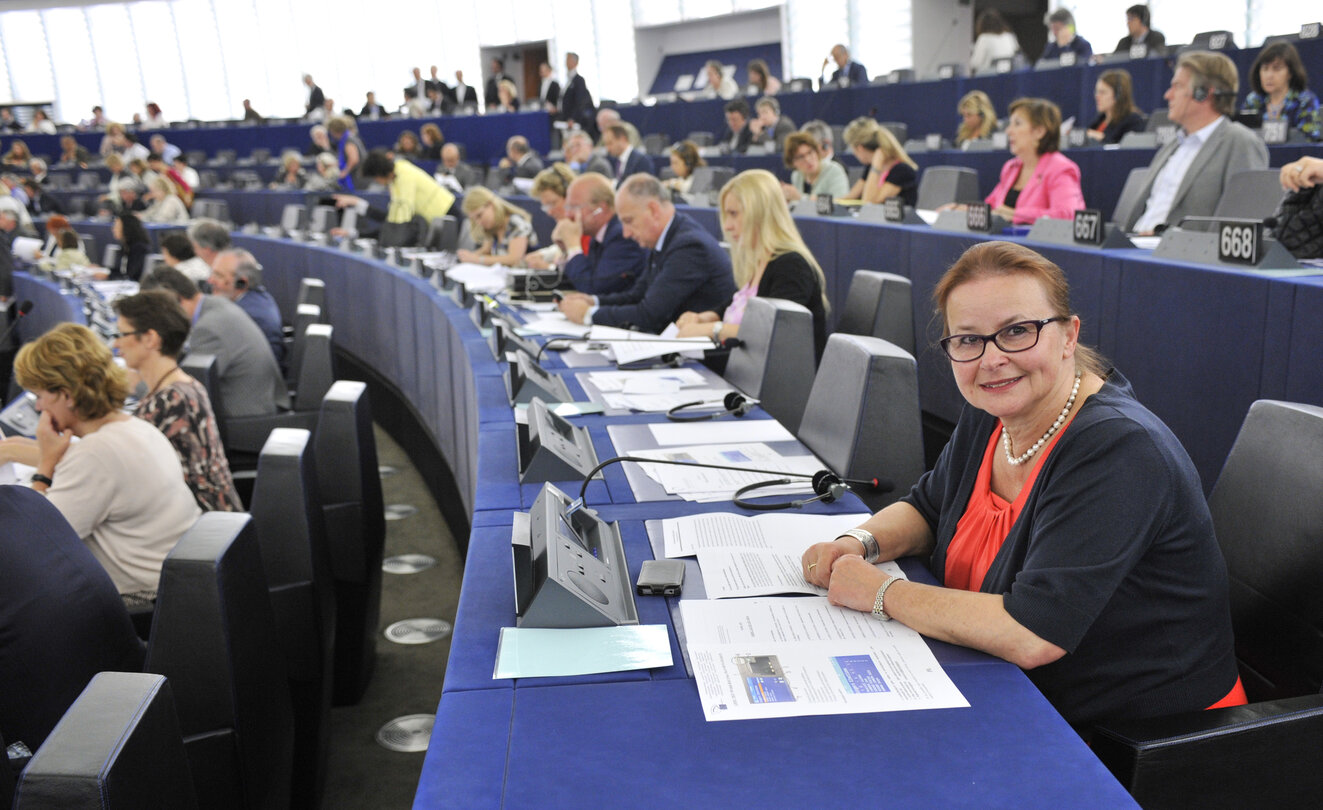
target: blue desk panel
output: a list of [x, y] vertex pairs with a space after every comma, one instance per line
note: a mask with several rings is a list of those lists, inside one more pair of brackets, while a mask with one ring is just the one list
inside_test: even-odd
[[38, 337], [59, 323], [70, 321], [86, 325], [87, 321], [80, 299], [74, 294], [62, 293], [58, 282], [34, 276], [25, 272], [18, 271], [13, 274], [14, 296], [10, 306], [16, 306], [24, 300], [30, 300], [34, 303], [31, 312], [20, 320], [16, 328], [20, 343], [25, 343]]
[[[1001, 662], [948, 668], [949, 674], [971, 704], [970, 708], [706, 723], [694, 682], [688, 678], [445, 693], [414, 808], [543, 807], [620, 806], [642, 802], [678, 807], [820, 807], [859, 796], [885, 796], [887, 806], [907, 808], [962, 807], [1123, 808], [1137, 805], [1015, 667]], [[863, 757], [838, 756], [843, 746]], [[498, 800], [492, 781], [502, 782]]]

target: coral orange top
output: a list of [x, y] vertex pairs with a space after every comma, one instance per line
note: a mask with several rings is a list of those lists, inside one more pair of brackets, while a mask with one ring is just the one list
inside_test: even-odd
[[[1070, 424], [1066, 422], [1041, 451], [1026, 482], [1014, 501], [1009, 502], [991, 490], [990, 481], [994, 455], [998, 451], [1002, 430], [994, 431], [989, 439], [982, 463], [964, 514], [961, 518], [947, 552], [945, 583], [947, 587], [979, 592], [984, 578], [1022, 509], [1045, 460]], [[1230, 692], [1208, 709], [1245, 705], [1248, 701], [1239, 677]]]

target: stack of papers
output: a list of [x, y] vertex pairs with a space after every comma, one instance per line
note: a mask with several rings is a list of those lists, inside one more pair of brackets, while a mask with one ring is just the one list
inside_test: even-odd
[[530, 333], [561, 336], [568, 335], [578, 338], [584, 337], [589, 333], [590, 327], [570, 321], [566, 316], [558, 311], [549, 311], [539, 318], [526, 321], [523, 328]]
[[717, 408], [728, 390], [708, 387], [713, 383], [693, 368], [651, 370], [591, 372], [583, 379], [600, 393], [603, 402], [608, 408], [641, 412], [665, 412], [678, 405], [696, 402], [712, 402]]
[[866, 613], [830, 605], [825, 597], [725, 600], [683, 600], [679, 605], [686, 636], [686, 648], [707, 721], [962, 707], [969, 706], [919, 634], [899, 622], [879, 622]]
[[[801, 559], [804, 552], [813, 543], [827, 541], [864, 522], [869, 514], [821, 515], [768, 515], [749, 517], [731, 513], [712, 513], [662, 520], [663, 554], [667, 557], [697, 556], [707, 596], [711, 599], [788, 594], [825, 595], [826, 590], [810, 584], [803, 576]], [[905, 576], [893, 561], [878, 566], [893, 576]]]
[[622, 365], [671, 354], [701, 359], [705, 350], [715, 348], [709, 338], [677, 338], [677, 328], [673, 323], [660, 335], [602, 326], [593, 326], [588, 336], [590, 340], [611, 341], [604, 344], [606, 353]]
[[811, 477], [825, 467], [812, 455], [787, 457], [781, 455], [762, 443], [697, 445], [631, 452], [631, 456], [776, 471], [772, 473], [703, 468], [685, 464], [639, 464], [644, 473], [662, 486], [666, 493], [694, 502], [716, 502], [732, 500], [736, 491], [750, 484], [782, 478], [779, 472], [803, 475], [786, 484], [761, 488], [752, 497], [801, 494], [811, 491]]
[[467, 263], [459, 263], [447, 271], [447, 276], [450, 280], [464, 284], [467, 291], [471, 293], [483, 293], [496, 294], [505, 289], [507, 283], [508, 269], [498, 266], [491, 267], [482, 265]]

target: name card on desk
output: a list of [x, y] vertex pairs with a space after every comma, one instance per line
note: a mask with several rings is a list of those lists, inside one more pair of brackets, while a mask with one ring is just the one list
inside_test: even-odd
[[1096, 209], [1082, 209], [1075, 212], [1073, 222], [1073, 229], [1074, 241], [1078, 244], [1097, 246], [1102, 245], [1104, 233], [1102, 212]]
[[1148, 55], [1148, 46], [1144, 43], [1137, 44], [1132, 44], [1129, 49], [1129, 56], [1131, 60], [1140, 59], [1145, 59]]
[[967, 204], [965, 222], [967, 230], [975, 232], [990, 232], [992, 221], [991, 206], [985, 202], [977, 202]]
[[1059, 55], [1059, 66], [1066, 67], [1074, 66], [1077, 61], [1077, 54], [1072, 51], [1065, 51]]
[[1299, 34], [1299, 39], [1315, 39], [1319, 37], [1321, 25], [1317, 22], [1302, 24]]
[[885, 221], [893, 223], [899, 223], [903, 221], [904, 217], [904, 207], [902, 202], [899, 197], [892, 197], [883, 201], [882, 206], [882, 211]]
[[1220, 262], [1252, 266], [1257, 265], [1260, 257], [1263, 234], [1262, 224], [1243, 222], [1221, 222], [1218, 228], [1218, 257]]
[[1260, 131], [1260, 135], [1266, 144], [1283, 144], [1288, 140], [1289, 134], [1289, 130], [1288, 121], [1281, 119], [1263, 121]]
[[994, 72], [998, 74], [1003, 74], [1011, 72], [1015, 66], [1012, 58], [1001, 58], [994, 60], [993, 64]]

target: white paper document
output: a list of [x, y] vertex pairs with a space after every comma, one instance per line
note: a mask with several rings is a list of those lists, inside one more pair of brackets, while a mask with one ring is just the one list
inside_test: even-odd
[[494, 294], [503, 290], [507, 284], [508, 270], [502, 267], [496, 267], [467, 263], [458, 263], [447, 271], [447, 277], [454, 281], [463, 283], [468, 291], [472, 293], [489, 293]]
[[549, 677], [667, 667], [673, 663], [667, 627], [663, 625], [629, 625], [621, 626], [569, 629], [505, 627], [501, 629], [493, 678]]
[[682, 600], [680, 610], [686, 636], [686, 647], [707, 721], [965, 707], [969, 705], [936, 660], [921, 635], [898, 622], [881, 622], [864, 613], [830, 605], [825, 598], [790, 598], [725, 600]]
[[702, 386], [708, 384], [708, 380], [696, 370], [688, 368], [677, 369], [652, 369], [632, 371], [597, 371], [586, 374], [585, 379], [601, 392], [636, 393], [652, 393], [667, 388], [674, 390], [692, 386]]
[[531, 333], [547, 335], [567, 335], [579, 338], [586, 336], [590, 327], [574, 323], [559, 312], [550, 312], [539, 318], [527, 321], [523, 328]]
[[774, 419], [750, 419], [733, 421], [729, 420], [688, 423], [661, 423], [649, 425], [650, 432], [659, 446], [668, 446], [686, 444], [710, 444], [744, 442], [767, 442], [794, 441], [796, 437]]
[[686, 357], [701, 358], [705, 350], [714, 348], [712, 341], [706, 338], [676, 338], [676, 327], [672, 325], [660, 335], [656, 335], [611, 327], [593, 326], [589, 334], [589, 340], [611, 341], [606, 344], [607, 350], [617, 363], [623, 365], [675, 353]]
[[[640, 468], [669, 494], [697, 502], [711, 502], [729, 500], [737, 490], [750, 484], [779, 479], [781, 472], [801, 475], [785, 484], [760, 488], [753, 497], [811, 492], [811, 476], [824, 468], [822, 463], [811, 455], [787, 457], [760, 443], [686, 446], [632, 452], [633, 456], [728, 466], [749, 467], [749, 471], [702, 468], [688, 464], [640, 464]], [[752, 470], [768, 470], [774, 473], [756, 472]]]
[[800, 553], [814, 543], [835, 538], [842, 532], [860, 525], [870, 516], [865, 513], [833, 515], [773, 514], [753, 516], [724, 512], [717, 512], [661, 520], [664, 556], [670, 558], [696, 555], [701, 549], [758, 549]]
[[601, 393], [602, 399], [608, 408], [640, 412], [660, 413], [668, 411], [678, 406], [700, 401], [714, 401], [720, 403], [729, 389], [718, 389], [703, 388], [699, 389], [680, 389], [671, 392], [635, 393]]

